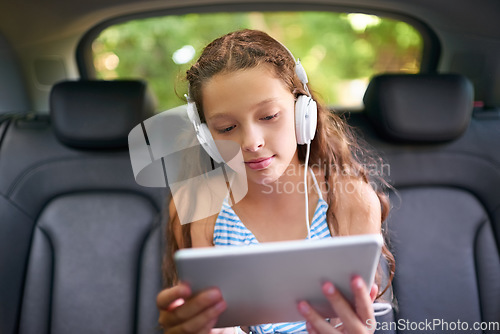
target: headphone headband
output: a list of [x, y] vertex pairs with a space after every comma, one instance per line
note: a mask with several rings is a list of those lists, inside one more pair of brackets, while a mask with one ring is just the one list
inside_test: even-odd
[[304, 88], [306, 92], [310, 95], [309, 89], [308, 89], [307, 85], [308, 81], [308, 78], [305, 70], [301, 63], [299, 58], [296, 59], [291, 51], [282, 43], [278, 41], [291, 57], [293, 60], [295, 64], [295, 72], [303, 85]]

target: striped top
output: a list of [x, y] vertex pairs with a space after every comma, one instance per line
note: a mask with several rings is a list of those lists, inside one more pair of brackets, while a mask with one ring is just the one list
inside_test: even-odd
[[[213, 238], [213, 242], [215, 246], [241, 246], [259, 243], [254, 235], [242, 222], [228, 203], [226, 198], [223, 203], [222, 208], [216, 220]], [[322, 239], [331, 237], [327, 222], [326, 215], [328, 205], [323, 199], [317, 182], [313, 172], [311, 172], [319, 198], [311, 224], [311, 239]], [[299, 322], [285, 323], [266, 324], [250, 327], [251, 332], [260, 334], [277, 333], [307, 333], [306, 326], [304, 321]]]

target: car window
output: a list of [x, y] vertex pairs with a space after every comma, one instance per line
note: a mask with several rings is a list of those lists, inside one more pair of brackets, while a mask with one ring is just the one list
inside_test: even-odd
[[362, 97], [370, 78], [377, 73], [389, 72], [419, 73], [423, 49], [423, 39], [419, 32], [409, 24], [393, 19], [356, 13], [312, 12], [250, 12], [240, 13], [191, 14], [138, 19], [111, 26], [102, 31], [92, 43], [93, 61], [97, 78], [104, 79], [133, 78], [143, 78], [149, 83], [158, 99], [160, 111], [183, 103], [182, 97], [188, 87], [184, 78], [185, 72], [197, 58], [205, 45], [217, 37], [234, 30], [245, 28], [262, 30], [284, 43], [303, 64], [308, 74], [312, 88], [325, 103], [334, 107], [357, 108], [362, 107]]

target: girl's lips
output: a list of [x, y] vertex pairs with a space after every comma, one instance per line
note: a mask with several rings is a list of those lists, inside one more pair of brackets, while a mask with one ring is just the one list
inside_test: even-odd
[[248, 166], [248, 167], [254, 170], [258, 170], [266, 168], [271, 164], [274, 159], [274, 156], [272, 156], [267, 158], [255, 159], [244, 163]]

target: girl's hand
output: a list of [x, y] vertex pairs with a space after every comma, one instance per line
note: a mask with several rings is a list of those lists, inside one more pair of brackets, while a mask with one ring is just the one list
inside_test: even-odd
[[226, 304], [219, 290], [215, 288], [206, 290], [194, 296], [193, 295], [188, 285], [182, 283], [171, 288], [161, 291], [157, 297], [157, 305], [160, 311], [159, 324], [166, 334], [196, 333], [205, 334], [210, 333], [217, 320], [219, 315], [226, 309]]
[[375, 321], [372, 304], [378, 292], [378, 287], [374, 284], [369, 294], [363, 279], [359, 277], [355, 277], [351, 282], [351, 288], [354, 294], [355, 304], [354, 310], [351, 306], [344, 298], [339, 291], [334, 288], [333, 284], [328, 282], [323, 285], [322, 289], [324, 294], [330, 302], [332, 307], [338, 316], [340, 320], [339, 324], [334, 327], [322, 317], [305, 301], [301, 301], [298, 306], [299, 312], [303, 315], [307, 322], [307, 326], [309, 334], [343, 333], [344, 331], [350, 334], [366, 334], [370, 332], [367, 327], [374, 327]]

